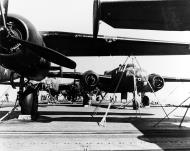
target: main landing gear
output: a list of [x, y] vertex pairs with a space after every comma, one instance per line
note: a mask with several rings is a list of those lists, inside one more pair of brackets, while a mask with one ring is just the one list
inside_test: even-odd
[[145, 108], [145, 106], [149, 106], [150, 105], [150, 101], [148, 96], [144, 95], [144, 97], [143, 95], [141, 101], [142, 99], [142, 104]]
[[24, 84], [25, 86], [24, 79], [25, 78], [21, 78], [20, 81], [20, 86], [19, 91], [17, 96], [18, 102], [19, 100], [19, 104], [21, 107], [21, 115], [23, 116], [27, 115], [25, 116], [30, 116], [30, 119], [33, 120], [37, 120], [38, 114], [38, 94], [37, 94], [38, 92], [36, 87], [30, 84], [26, 84], [25, 91], [24, 88]]

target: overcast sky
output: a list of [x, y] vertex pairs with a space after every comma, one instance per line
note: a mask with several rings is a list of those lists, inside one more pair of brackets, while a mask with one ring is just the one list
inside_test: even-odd
[[[9, 13], [15, 13], [25, 17], [28, 19], [36, 26], [37, 30], [44, 31], [62, 31], [84, 33], [88, 33], [92, 34], [92, 20], [93, 0], [9, 0]], [[143, 57], [137, 57], [142, 67], [150, 73], [154, 72], [162, 75], [182, 77], [190, 77], [190, 56], [145, 56]], [[163, 40], [185, 42], [190, 42], [190, 32], [160, 32], [156, 31], [134, 30], [116, 30], [104, 23], [100, 23], [100, 34], [106, 35], [110, 35], [132, 37], [150, 39]], [[91, 69], [97, 72], [102, 74], [106, 70], [110, 70], [117, 66], [125, 61], [126, 57], [94, 57], [89, 59], [89, 57], [85, 57], [81, 58], [73, 58], [77, 63], [77, 71], [85, 71]], [[166, 94], [171, 88], [176, 87], [169, 84], [170, 89], [166, 87], [163, 91], [165, 96]], [[190, 89], [186, 88], [186, 92], [189, 96]], [[181, 91], [179, 95], [177, 96], [181, 95]]]

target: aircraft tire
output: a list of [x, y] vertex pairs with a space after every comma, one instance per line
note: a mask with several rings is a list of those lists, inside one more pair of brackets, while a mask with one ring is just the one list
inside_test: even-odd
[[142, 97], [142, 102], [143, 106], [149, 106], [150, 103], [149, 98], [149, 97], [145, 95], [146, 96]]
[[133, 110], [138, 110], [139, 109], [139, 105], [137, 101], [133, 101]]
[[89, 98], [87, 94], [84, 94], [83, 97], [83, 106], [88, 105], [89, 101]]
[[31, 115], [31, 119], [34, 120], [36, 120], [38, 116], [38, 99], [37, 90], [33, 89], [35, 88], [29, 87], [24, 91], [23, 95], [22, 93], [21, 108], [21, 114], [26, 115]]

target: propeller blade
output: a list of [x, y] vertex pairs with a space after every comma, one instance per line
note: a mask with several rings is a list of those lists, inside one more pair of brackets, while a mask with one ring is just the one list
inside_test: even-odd
[[64, 55], [52, 49], [45, 47], [40, 46], [29, 42], [28, 41], [24, 41], [20, 39], [14, 38], [16, 37], [11, 37], [13, 40], [30, 49], [31, 51], [44, 58], [51, 62], [55, 63], [62, 66], [72, 69], [76, 68], [76, 64], [75, 62]]
[[8, 4], [9, 0], [0, 0], [0, 7], [1, 15], [0, 19], [1, 17], [0, 24], [0, 25], [5, 26], [3, 27], [7, 28], [6, 22], [7, 24], [6, 20], [7, 20]]
[[97, 38], [98, 33], [99, 29], [99, 22], [101, 13], [100, 12], [100, 3], [101, 5], [100, 0], [94, 0], [93, 9], [93, 37], [96, 38]]
[[3, 6], [5, 10], [4, 15], [5, 13], [5, 20], [7, 17], [8, 8], [9, 0], [4, 0], [3, 2]]

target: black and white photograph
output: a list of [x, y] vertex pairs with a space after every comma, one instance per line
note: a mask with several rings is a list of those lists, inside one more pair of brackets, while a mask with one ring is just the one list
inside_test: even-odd
[[190, 0], [0, 0], [0, 151], [91, 151], [153, 151], [167, 151], [190, 150], [190, 31]]

